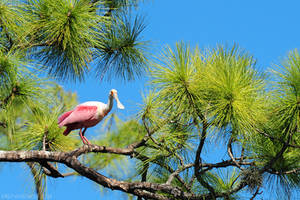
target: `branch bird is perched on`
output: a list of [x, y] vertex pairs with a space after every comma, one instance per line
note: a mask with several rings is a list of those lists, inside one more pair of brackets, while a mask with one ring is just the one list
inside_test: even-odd
[[[106, 104], [96, 101], [90, 101], [77, 105], [73, 110], [63, 113], [58, 119], [58, 123], [60, 127], [65, 126], [67, 127], [65, 131], [63, 133], [65, 136], [69, 134], [72, 130], [79, 129], [79, 134], [84, 144], [90, 144], [90, 143], [84, 135], [87, 128], [94, 126], [100, 122], [110, 111], [112, 109], [113, 103], [113, 99], [115, 99], [117, 103], [117, 107], [120, 109], [124, 109], [124, 107], [121, 103], [118, 98], [117, 91], [114, 89], [112, 89], [109, 94], [108, 103]], [[84, 129], [83, 131], [81, 130]]]

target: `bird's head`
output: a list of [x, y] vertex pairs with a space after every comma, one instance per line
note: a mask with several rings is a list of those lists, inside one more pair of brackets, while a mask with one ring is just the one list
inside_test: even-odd
[[113, 89], [110, 91], [110, 96], [111, 96], [115, 99], [117, 103], [117, 107], [120, 109], [124, 109], [125, 108], [121, 102], [119, 101], [117, 93], [117, 90]]

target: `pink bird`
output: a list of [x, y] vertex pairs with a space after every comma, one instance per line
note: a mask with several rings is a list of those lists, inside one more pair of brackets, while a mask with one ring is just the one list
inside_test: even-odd
[[[93, 101], [89, 101], [76, 106], [73, 110], [63, 113], [58, 119], [58, 121], [59, 127], [66, 126], [67, 128], [63, 133], [66, 137], [72, 130], [79, 129], [80, 129], [79, 134], [84, 144], [90, 144], [90, 143], [84, 135], [87, 128], [94, 126], [100, 122], [111, 110], [113, 105], [113, 98], [115, 99], [117, 103], [117, 107], [120, 109], [124, 109], [124, 107], [121, 103], [118, 98], [117, 91], [114, 89], [112, 89], [109, 94], [108, 102], [109, 103], [105, 104], [101, 102]], [[83, 131], [81, 130], [84, 129]]]

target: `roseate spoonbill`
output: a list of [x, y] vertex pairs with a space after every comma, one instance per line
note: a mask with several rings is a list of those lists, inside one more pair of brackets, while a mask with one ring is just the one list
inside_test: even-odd
[[[87, 128], [94, 126], [100, 122], [110, 111], [112, 109], [113, 103], [113, 99], [115, 99], [117, 103], [117, 107], [120, 109], [124, 109], [124, 107], [121, 103], [118, 98], [117, 91], [114, 89], [112, 89], [109, 94], [108, 101], [107, 105], [101, 102], [94, 101], [90, 101], [77, 105], [73, 110], [63, 113], [58, 119], [58, 121], [59, 127], [66, 126], [67, 128], [63, 133], [66, 137], [72, 130], [79, 129], [79, 134], [84, 144], [90, 144], [90, 143], [84, 135]], [[81, 130], [84, 129], [83, 131]]]

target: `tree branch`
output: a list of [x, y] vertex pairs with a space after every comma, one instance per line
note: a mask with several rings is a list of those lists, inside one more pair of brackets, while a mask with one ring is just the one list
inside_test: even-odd
[[254, 200], [254, 199], [257, 195], [262, 193], [263, 192], [259, 192], [260, 188], [260, 186], [258, 186], [255, 193], [253, 195], [250, 199], [250, 200]]
[[300, 172], [300, 168], [295, 168], [295, 169], [284, 171], [277, 171], [273, 169], [269, 169], [266, 171], [272, 174], [279, 175], [284, 175], [289, 174], [296, 173]]
[[39, 163], [42, 167], [43, 168], [43, 172], [48, 176], [50, 176], [54, 178], [64, 177], [50, 162], [42, 161], [39, 162]]
[[214, 188], [202, 178], [200, 172], [199, 172], [201, 167], [200, 162], [201, 157], [201, 153], [203, 148], [206, 137], [206, 131], [208, 127], [208, 125], [206, 121], [202, 115], [200, 116], [199, 116], [202, 120], [203, 124], [203, 128], [201, 134], [200, 142], [197, 149], [195, 158], [194, 167], [194, 172], [197, 179], [200, 184], [209, 190], [211, 195], [212, 199], [216, 199], [216, 194]]
[[[167, 193], [175, 198], [186, 199], [190, 199], [190, 200], [202, 198], [207, 200], [207, 194], [201, 195], [197, 195], [189, 193], [184, 192], [178, 188], [171, 186], [167, 184], [161, 184], [145, 182], [135, 182], [133, 183], [115, 180], [116, 179], [109, 178], [99, 173], [93, 169], [85, 166], [78, 161], [74, 153], [79, 151], [68, 152], [70, 153], [62, 152], [36, 151], [0, 151], [0, 162], [33, 162], [46, 161], [57, 162], [62, 163], [73, 169], [78, 173], [103, 186], [114, 190], [118, 190], [138, 196], [141, 196], [147, 198], [151, 198], [160, 200], [171, 199], [154, 193], [159, 192]], [[103, 148], [93, 148], [89, 150], [95, 152], [98, 150], [102, 152]]]
[[[227, 160], [217, 163], [202, 163], [201, 166], [203, 169], [204, 167], [206, 168], [202, 170], [198, 173], [201, 174], [202, 174], [209, 170], [213, 169], [214, 168], [219, 168], [231, 166], [236, 166], [236, 163], [233, 162], [233, 160]], [[254, 162], [249, 162], [241, 161], [241, 159], [242, 158], [235, 158], [235, 160], [240, 160], [240, 161], [237, 161], [239, 165], [250, 165], [250, 166], [254, 165]]]
[[[192, 200], [205, 199], [203, 200], [213, 199], [211, 193], [207, 194], [202, 194], [198, 195], [188, 192], [183, 192], [180, 188], [172, 186], [168, 184], [162, 184], [146, 182], [131, 182], [119, 181], [115, 179], [109, 178], [103, 175], [91, 168], [85, 166], [77, 160], [78, 156], [82, 155], [84, 153], [92, 152], [113, 153], [123, 155], [129, 155], [133, 152], [127, 148], [124, 149], [92, 145], [89, 146], [85, 145], [84, 146], [73, 151], [69, 152], [60, 152], [38, 151], [0, 151], [0, 162], [56, 162], [64, 164], [74, 170], [79, 174], [105, 187], [109, 188], [113, 190], [118, 190], [141, 197], [146, 198], [161, 200], [178, 199], [188, 200]], [[223, 197], [229, 194], [222, 192], [220, 193], [215, 193], [215, 198], [219, 197]], [[239, 185], [239, 186], [229, 191], [233, 193], [241, 189], [245, 185]], [[157, 193], [165, 193], [172, 196], [165, 196], [161, 194]]]
[[179, 173], [189, 168], [194, 166], [194, 164], [192, 163], [190, 164], [188, 164], [178, 169], [177, 170], [170, 174], [170, 176], [169, 176], [167, 181], [166, 184], [171, 184], [171, 183], [174, 178], [175, 177], [179, 175]]
[[227, 147], [227, 151], [229, 156], [235, 164], [239, 169], [243, 170], [243, 169], [235, 159], [232, 152], [232, 147], [233, 137], [231, 136], [228, 142]]

